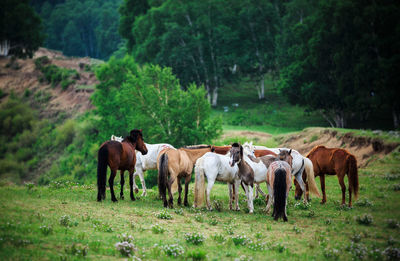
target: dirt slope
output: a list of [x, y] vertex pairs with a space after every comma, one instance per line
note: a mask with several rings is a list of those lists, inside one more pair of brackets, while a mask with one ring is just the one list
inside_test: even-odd
[[[90, 71], [85, 71], [84, 65], [92, 65], [100, 62], [87, 57], [81, 58], [69, 57], [63, 56], [61, 52], [40, 48], [35, 54], [33, 59], [17, 59], [14, 67], [6, 68], [6, 65], [10, 62], [10, 58], [0, 58], [0, 88], [4, 93], [8, 94], [12, 91], [18, 94], [24, 94], [28, 89], [31, 93], [32, 102], [35, 102], [35, 98], [41, 95], [45, 95], [49, 97], [48, 101], [44, 103], [42, 102], [40, 108], [40, 112], [43, 117], [56, 117], [60, 112], [64, 112], [70, 116], [79, 114], [93, 107], [89, 99], [93, 89], [94, 85], [98, 83], [94, 73]], [[35, 69], [34, 59], [42, 56], [47, 56], [53, 65], [70, 69], [74, 69], [79, 73], [80, 77], [75, 83], [71, 85], [64, 92], [59, 86], [52, 88], [50, 84], [38, 82], [42, 72]], [[3, 99], [7, 99], [6, 95]]]
[[294, 148], [304, 155], [306, 155], [314, 146], [321, 145], [328, 147], [344, 148], [357, 157], [358, 167], [364, 167], [372, 160], [380, 158], [394, 150], [400, 143], [387, 143], [380, 139], [367, 137], [356, 136], [350, 132], [344, 134], [327, 128], [309, 128], [299, 133], [283, 136], [281, 145], [284, 147]]

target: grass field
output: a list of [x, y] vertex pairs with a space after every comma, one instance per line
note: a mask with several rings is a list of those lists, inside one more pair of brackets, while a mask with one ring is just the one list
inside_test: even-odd
[[[161, 201], [157, 199], [157, 190], [150, 190], [149, 195], [132, 202], [126, 199], [115, 203], [111, 203], [108, 189], [106, 201], [101, 203], [95, 202], [96, 190], [94, 185], [76, 185], [69, 183], [54, 183], [46, 187], [38, 187], [30, 183], [23, 187], [2, 185], [0, 189], [0, 260], [70, 260], [86, 258], [100, 260], [120, 259], [126, 257], [115, 247], [116, 243], [121, 242], [121, 234], [126, 233], [125, 238], [133, 243], [136, 249], [129, 260], [165, 260], [174, 259], [174, 253], [179, 259], [196, 260], [255, 260], [278, 259], [307, 260], [336, 259], [342, 260], [359, 259], [398, 259], [400, 254], [399, 250], [400, 230], [399, 226], [400, 214], [400, 153], [397, 151], [365, 168], [360, 170], [360, 197], [352, 209], [344, 208], [339, 205], [340, 191], [336, 176], [327, 178], [327, 192], [328, 202], [324, 205], [319, 205], [319, 199], [314, 198], [309, 206], [293, 200], [293, 190], [290, 194], [288, 213], [289, 222], [276, 222], [262, 210], [265, 206], [262, 200], [255, 200], [255, 214], [246, 214], [245, 199], [242, 191], [240, 197], [241, 212], [228, 211], [227, 185], [218, 183], [212, 190], [212, 199], [215, 207], [222, 207], [221, 211], [178, 207], [164, 211]], [[190, 205], [193, 201], [193, 185], [191, 183], [189, 197]], [[129, 195], [126, 185], [125, 198]]]

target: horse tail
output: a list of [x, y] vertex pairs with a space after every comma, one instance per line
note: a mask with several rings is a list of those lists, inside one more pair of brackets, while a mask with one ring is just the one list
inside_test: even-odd
[[202, 205], [204, 201], [205, 191], [205, 178], [203, 166], [203, 159], [201, 158], [196, 162], [195, 169], [195, 180], [194, 199], [194, 207], [198, 207]]
[[163, 153], [160, 158], [159, 162], [158, 175], [158, 183], [159, 193], [164, 200], [166, 197], [167, 180], [168, 176], [168, 155], [165, 153]]
[[280, 216], [284, 217], [285, 215], [286, 195], [287, 191], [286, 174], [287, 176], [286, 170], [282, 168], [279, 168], [275, 170], [274, 175], [275, 175], [274, 182], [274, 189], [273, 187], [274, 193], [274, 211], [273, 211], [275, 215], [274, 218], [276, 221]]
[[305, 170], [307, 177], [308, 187], [310, 192], [314, 194], [315, 196], [320, 197], [321, 197], [315, 181], [314, 171], [313, 169], [313, 165], [312, 161], [308, 158], [304, 158]]
[[348, 171], [349, 187], [351, 188], [354, 193], [354, 199], [356, 200], [358, 196], [359, 188], [358, 174], [357, 163], [356, 157], [352, 155], [348, 155], [347, 157]]
[[108, 148], [107, 146], [103, 146], [99, 149], [98, 154], [97, 179], [98, 191], [98, 194], [97, 201], [101, 201], [103, 197], [105, 200], [106, 182], [107, 167], [108, 161]]

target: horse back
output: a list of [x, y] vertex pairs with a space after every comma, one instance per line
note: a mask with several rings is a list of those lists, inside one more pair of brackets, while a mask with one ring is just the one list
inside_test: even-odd
[[270, 150], [264, 149], [260, 150], [262, 149], [259, 149], [254, 151], [254, 155], [257, 157], [262, 157], [268, 155], [277, 156], [277, 154]]

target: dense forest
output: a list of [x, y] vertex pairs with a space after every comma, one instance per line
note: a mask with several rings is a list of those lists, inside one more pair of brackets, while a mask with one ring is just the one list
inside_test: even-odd
[[192, 82], [205, 87], [210, 103], [215, 107], [218, 103], [218, 95], [224, 95], [224, 85], [250, 78], [257, 90], [259, 100], [265, 98], [265, 76], [273, 77], [281, 93], [291, 102], [321, 113], [331, 126], [346, 127], [353, 118], [362, 122], [378, 111], [382, 114], [391, 114], [394, 128], [398, 128], [400, 118], [399, 87], [400, 47], [400, 25], [398, 17], [400, 6], [398, 1], [303, 0], [277, 1], [229, 0], [187, 1], [126, 0], [122, 1], [70, 0], [39, 1], [33, 0], [32, 4], [43, 19], [44, 32], [47, 36], [44, 46], [63, 51], [66, 55], [85, 56], [107, 59], [113, 54], [122, 57], [124, 53], [130, 54], [141, 64], [150, 63], [171, 67], [185, 89]]

